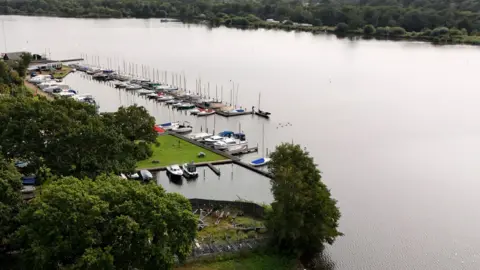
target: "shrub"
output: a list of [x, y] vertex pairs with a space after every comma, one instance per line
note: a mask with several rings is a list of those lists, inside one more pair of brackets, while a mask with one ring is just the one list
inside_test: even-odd
[[374, 26], [370, 24], [366, 25], [365, 25], [363, 29], [364, 34], [369, 35], [370, 35], [374, 34], [376, 30]]
[[379, 35], [381, 35], [385, 36], [389, 34], [390, 28], [388, 27], [379, 27], [376, 29], [376, 33]]
[[335, 32], [341, 33], [345, 33], [347, 32], [349, 27], [348, 24], [342, 22], [342, 23], [337, 24], [336, 29], [335, 27]]
[[443, 35], [448, 34], [449, 30], [447, 27], [439, 27], [435, 28], [432, 32], [432, 36], [439, 36]]
[[398, 36], [406, 35], [405, 34], [406, 32], [404, 28], [400, 27], [391, 27], [390, 30], [391, 35]]

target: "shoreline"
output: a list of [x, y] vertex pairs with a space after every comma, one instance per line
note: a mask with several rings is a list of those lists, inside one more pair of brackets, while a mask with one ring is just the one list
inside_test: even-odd
[[[267, 29], [268, 30], [279, 30], [289, 32], [304, 32], [316, 35], [321, 34], [334, 35], [338, 38], [355, 38], [367, 40], [373, 39], [377, 40], [400, 41], [411, 41], [424, 42], [436, 45], [459, 45], [480, 46], [480, 36], [460, 34], [457, 33], [453, 34], [447, 33], [440, 35], [433, 36], [423, 32], [405, 32], [402, 34], [389, 33], [389, 29], [397, 28], [399, 27], [378, 27], [378, 29], [386, 30], [386, 32], [381, 34], [375, 32], [367, 35], [362, 28], [354, 30], [350, 29], [343, 31], [337, 31], [337, 26], [315, 26], [295, 25], [278, 23], [274, 23], [263, 21], [252, 22], [247, 25], [228, 25], [224, 23], [215, 23], [214, 18], [201, 18], [183, 19], [172, 16], [168, 22], [179, 22], [185, 24], [203, 25], [208, 27], [215, 28], [223, 26], [227, 28], [247, 30]], [[152, 19], [156, 19], [160, 20], [165, 18], [153, 17], [144, 18], [140, 17], [116, 17], [112, 16], [108, 17], [80, 16], [73, 17], [43, 14], [0, 14], [0, 16], [17, 16], [40, 17], [56, 18], [79, 19], [98, 19], [102, 20], [115, 19], [142, 19], [147, 20]]]

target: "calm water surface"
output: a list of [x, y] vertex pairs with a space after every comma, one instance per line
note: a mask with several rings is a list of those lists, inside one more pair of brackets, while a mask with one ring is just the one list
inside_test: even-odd
[[[273, 118], [268, 121], [249, 116], [227, 119], [216, 117], [216, 129], [243, 129], [252, 145], [261, 142], [261, 126], [265, 123], [266, 148], [272, 149], [281, 142], [293, 140], [308, 148], [323, 172], [323, 178], [342, 209], [341, 230], [346, 234], [328, 250], [338, 269], [480, 269], [480, 211], [475, 210], [480, 203], [480, 155], [480, 95], [477, 84], [480, 67], [480, 52], [477, 47], [448, 46], [436, 47], [429, 44], [381, 41], [352, 41], [331, 36], [261, 30], [249, 31], [221, 28], [215, 29], [171, 23], [165, 24], [155, 20], [95, 20], [28, 17], [1, 17], [5, 22], [8, 50], [50, 51], [52, 58], [78, 57], [82, 54], [97, 56], [106, 64], [107, 57], [186, 75], [188, 88], [194, 89], [196, 79], [229, 89], [232, 80], [240, 85], [239, 104], [248, 108], [258, 103], [258, 93], [262, 92], [262, 108], [272, 112]], [[158, 121], [191, 120], [197, 130], [207, 127], [213, 129], [213, 118], [199, 119], [175, 113], [166, 107], [88, 80], [77, 74], [66, 79], [69, 84], [84, 93], [89, 92], [95, 95], [104, 111], [111, 111], [122, 105], [137, 103], [146, 106]], [[226, 172], [220, 180], [214, 176], [206, 176], [181, 188], [170, 185], [161, 174], [157, 180], [169, 190], [179, 190], [194, 197], [211, 196], [213, 191], [232, 197], [247, 190], [253, 200], [271, 200], [266, 181], [242, 180], [242, 172], [235, 172], [231, 179]]]

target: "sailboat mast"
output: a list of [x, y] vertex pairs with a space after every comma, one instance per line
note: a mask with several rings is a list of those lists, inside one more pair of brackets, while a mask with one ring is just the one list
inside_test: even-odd
[[265, 157], [265, 148], [264, 141], [265, 137], [264, 135], [265, 123], [263, 123], [262, 128], [262, 157]]
[[260, 110], [260, 103], [261, 97], [261, 93], [259, 93], [259, 98], [258, 105], [258, 109], [256, 110]]

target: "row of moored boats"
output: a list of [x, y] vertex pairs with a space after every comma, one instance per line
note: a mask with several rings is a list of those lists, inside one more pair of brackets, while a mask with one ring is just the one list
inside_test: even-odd
[[37, 86], [42, 91], [53, 95], [59, 97], [69, 97], [81, 102], [90, 103], [88, 104], [96, 105], [95, 99], [92, 95], [88, 94], [81, 94], [76, 90], [73, 89], [68, 85], [59, 80], [54, 79], [51, 75], [40, 74], [38, 75], [32, 73], [30, 78], [27, 81]]

